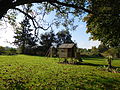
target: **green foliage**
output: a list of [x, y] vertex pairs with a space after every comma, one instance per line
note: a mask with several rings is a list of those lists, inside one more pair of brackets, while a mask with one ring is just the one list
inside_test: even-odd
[[57, 33], [56, 35], [53, 31], [47, 32], [43, 34], [42, 33], [40, 37], [41, 41], [40, 39], [40, 44], [45, 47], [48, 48], [54, 44], [56, 44], [58, 46], [64, 43], [73, 43], [72, 38], [71, 40], [72, 37], [69, 31], [67, 30], [63, 30], [58, 32]]
[[94, 13], [95, 14], [88, 14], [84, 19], [87, 23], [87, 33], [90, 33], [92, 35], [91, 38], [91, 39], [96, 40], [98, 40], [102, 42], [106, 45], [109, 46], [116, 47], [120, 46], [120, 31], [119, 33], [120, 24], [119, 26], [120, 20], [120, 14], [119, 10], [120, 10], [119, 4], [120, 4], [119, 0], [90, 0], [91, 3], [89, 7]]
[[119, 53], [118, 49], [114, 48], [111, 48], [109, 49], [102, 54], [106, 57], [109, 56], [115, 57], [113, 58], [116, 58], [118, 53]]
[[[114, 89], [119, 90], [120, 88], [120, 73], [112, 73], [104, 71], [102, 71], [98, 69], [99, 65], [107, 65], [107, 62], [106, 64], [105, 59], [97, 58], [84, 58], [84, 63], [92, 63], [88, 65], [78, 65], [60, 64], [58, 63], [59, 59], [57, 58], [50, 58], [34, 56], [18, 55], [14, 56], [0, 56], [0, 89], [10, 89], [8, 90], [14, 89], [18, 90], [29, 89], [34, 89], [38, 90], [43, 89], [55, 89], [59, 90], [72, 89], [90, 89], [94, 90], [108, 89]], [[114, 60], [113, 62], [113, 66], [119, 67], [120, 65], [120, 60]]]
[[96, 47], [92, 47], [91, 51], [94, 55], [98, 55], [99, 53], [98, 49]]
[[67, 30], [61, 30], [63, 31], [59, 31], [56, 35], [57, 39], [57, 46], [58, 46], [64, 43], [73, 43], [72, 38], [71, 40], [72, 37], [69, 31]]
[[[31, 47], [36, 45], [36, 43], [37, 39], [33, 36], [33, 29], [31, 29], [30, 17], [29, 19], [26, 14], [25, 16], [24, 14], [24, 19], [20, 22], [22, 23], [18, 23], [20, 24], [16, 26], [15, 29], [16, 29], [15, 32], [15, 37], [14, 35], [15, 41], [13, 43], [21, 49], [21, 53], [25, 53], [23, 54], [27, 53], [25, 49], [27, 48], [25, 47]], [[30, 13], [31, 11], [32, 4], [26, 4], [28, 5], [23, 5], [23, 11], [26, 13]]]
[[40, 39], [40, 44], [47, 49], [49, 49], [51, 45], [52, 46], [56, 41], [55, 35], [53, 31], [49, 31], [51, 32], [47, 32], [43, 34], [41, 34]]
[[13, 48], [5, 47], [5, 55], [16, 55], [17, 53], [17, 49]]
[[0, 55], [5, 53], [5, 48], [2, 46], [0, 46]]
[[79, 47], [78, 52], [80, 52], [80, 55], [83, 57], [103, 57], [99, 51], [99, 49], [95, 47], [92, 47], [92, 49], [84, 49], [80, 48]]
[[8, 47], [4, 47], [0, 46], [0, 55], [13, 55], [17, 54], [17, 49]]
[[[85, 48], [79, 48], [78, 51], [82, 53], [87, 52], [89, 51]], [[91, 53], [91, 50], [90, 51]]]
[[29, 46], [33, 46], [36, 45], [36, 41], [34, 37], [33, 36], [32, 31], [34, 30], [30, 29], [30, 25], [31, 26], [28, 18], [27, 17], [19, 24], [21, 25], [20, 28], [16, 28], [15, 37], [14, 35], [15, 41], [13, 43], [19, 47], [21, 49], [21, 53], [25, 53], [25, 48]]
[[109, 49], [106, 45], [102, 44], [101, 43], [98, 47], [98, 51], [101, 53], [102, 53], [108, 50]]
[[[39, 14], [42, 14], [43, 17], [47, 14], [47, 15], [51, 13], [49, 12], [55, 12], [55, 16], [56, 16], [53, 21], [56, 21], [53, 23], [57, 26], [61, 25], [65, 27], [65, 29], [69, 30], [73, 30], [76, 29], [77, 25], [74, 25], [75, 19], [77, 16], [77, 19], [81, 19], [82, 15], [84, 16], [85, 12], [87, 12], [88, 13], [87, 18], [86, 16], [84, 20], [87, 22], [87, 31], [89, 34], [90, 32], [92, 36], [91, 38], [95, 40], [98, 40], [109, 46], [114, 46], [112, 47], [120, 46], [120, 34], [119, 30], [120, 26], [119, 24], [120, 20], [120, 14], [119, 10], [120, 10], [119, 4], [120, 4], [119, 0], [56, 0], [42, 0], [38, 1], [34, 0], [33, 1], [29, 0], [26, 1], [22, 0], [1, 0], [0, 5], [1, 9], [0, 10], [1, 11], [0, 18], [2, 18], [7, 11], [12, 8], [18, 6], [22, 4], [22, 5], [30, 3], [31, 4], [27, 5], [30, 7], [31, 7], [34, 5], [32, 4], [31, 3], [39, 3], [38, 6], [33, 6], [35, 7], [34, 8], [38, 7], [41, 12]], [[8, 17], [8, 19], [12, 21], [14, 25], [15, 21], [14, 18], [15, 20], [16, 13], [12, 12], [14, 13], [11, 18], [9, 14]], [[34, 16], [33, 14], [29, 14], [32, 12], [33, 13], [32, 8], [27, 12], [31, 12], [26, 14], [30, 15], [34, 17]], [[43, 18], [42, 19], [40, 17], [40, 22], [41, 20], [42, 22]], [[32, 22], [34, 18], [32, 18]], [[38, 9], [35, 10], [36, 12]], [[40, 24], [42, 27], [41, 23], [41, 21]], [[35, 16], [36, 17], [38, 16], [35, 15]], [[38, 14], [37, 12], [35, 13]], [[37, 22], [36, 24], [38, 24]]]

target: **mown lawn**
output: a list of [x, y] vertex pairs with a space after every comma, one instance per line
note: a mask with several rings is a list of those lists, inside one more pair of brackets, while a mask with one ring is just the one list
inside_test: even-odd
[[[87, 90], [101, 90], [105, 89], [110, 90], [120, 90], [120, 73], [112, 73], [101, 69], [101, 67], [106, 67], [103, 65], [107, 65], [107, 63], [105, 59], [97, 58], [84, 58], [84, 64], [82, 65], [78, 65], [62, 64], [58, 63], [59, 61], [59, 59], [55, 58], [50, 58], [35, 56], [20, 55], [16, 55], [14, 56], [0, 56], [0, 90], [4, 89], [11, 90], [11, 89], [16, 90], [39, 90], [43, 89], [58, 90], [80, 90], [78, 89]], [[119, 70], [120, 68], [120, 60], [114, 60], [113, 62], [113, 66], [118, 68]]]

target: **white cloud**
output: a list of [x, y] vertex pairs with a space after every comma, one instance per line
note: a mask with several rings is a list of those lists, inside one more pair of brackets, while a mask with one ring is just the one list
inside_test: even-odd
[[91, 41], [86, 41], [79, 43], [78, 42], [78, 47], [81, 48], [91, 49], [93, 46], [98, 47], [100, 43], [100, 41], [96, 41], [90, 40]]
[[13, 35], [14, 37], [14, 29], [8, 24], [7, 23], [7, 28], [5, 24], [4, 24], [0, 26], [0, 46], [5, 46], [16, 47], [12, 45], [14, 44], [10, 44], [14, 41]]

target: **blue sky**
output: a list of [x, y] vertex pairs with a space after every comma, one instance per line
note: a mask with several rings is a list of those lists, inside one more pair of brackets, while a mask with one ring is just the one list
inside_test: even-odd
[[[70, 31], [70, 32], [72, 36], [72, 40], [76, 42], [78, 47], [81, 48], [85, 48], [89, 49], [93, 47], [91, 46], [94, 46], [99, 47], [97, 46], [101, 43], [99, 41], [95, 41], [89, 40], [90, 34], [87, 34], [86, 31], [86, 26], [85, 22], [80, 22], [79, 27], [74, 31]], [[9, 24], [7, 27], [3, 25], [4, 26], [0, 26], [0, 46], [6, 46], [14, 47], [16, 46], [12, 46], [14, 45], [9, 43], [14, 41], [13, 35], [14, 37], [14, 30]], [[41, 30], [41, 32], [39, 33], [41, 33], [45, 32]], [[58, 30], [54, 31], [57, 32], [57, 31]]]
[[89, 40], [90, 34], [87, 34], [86, 31], [87, 27], [86, 29], [86, 23], [81, 21], [78, 28], [74, 31], [71, 31], [73, 41], [74, 39], [77, 44], [79, 48], [85, 48], [89, 49], [93, 47], [91, 46], [95, 46], [98, 47], [100, 43], [101, 42], [97, 41]]
[[[70, 32], [72, 36], [72, 40], [76, 42], [78, 47], [81, 48], [85, 48], [89, 49], [93, 47], [91, 46], [94, 46], [99, 47], [97, 46], [101, 43], [99, 41], [95, 41], [89, 40], [90, 34], [87, 34], [86, 31], [86, 23], [84, 22], [82, 22], [82, 19], [79, 23], [77, 20], [75, 22], [79, 25], [77, 29], [73, 31], [72, 29]], [[14, 33], [14, 29], [8, 24], [7, 23], [7, 28], [5, 24], [4, 23], [1, 27], [0, 25], [0, 46], [5, 46], [16, 47], [12, 45], [14, 44], [9, 44], [14, 41], [14, 37], [13, 39]], [[45, 16], [45, 18], [47, 21], [51, 21], [53, 16], [54, 16], [54, 13], [53, 12], [47, 16]], [[23, 19], [20, 18], [24, 17], [20, 14], [17, 19], [18, 23], [19, 22]], [[55, 33], [61, 30], [63, 28], [61, 27], [57, 28], [59, 29], [54, 28]], [[42, 33], [45, 31], [41, 30], [40, 29], [40, 33]]]

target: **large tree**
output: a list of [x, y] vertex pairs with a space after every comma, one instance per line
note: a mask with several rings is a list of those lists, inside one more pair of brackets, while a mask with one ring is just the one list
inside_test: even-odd
[[[25, 4], [36, 3], [43, 4], [47, 3], [47, 4], [49, 7], [48, 9], [52, 9], [53, 10], [53, 8], [51, 8], [51, 7], [52, 6], [56, 7], [54, 9], [65, 10], [63, 11], [68, 10], [70, 9], [66, 7], [69, 7], [74, 8], [71, 10], [78, 12], [84, 11], [88, 12], [92, 12], [91, 11], [85, 8], [86, 2], [88, 0], [0, 0], [0, 13], [1, 11], [0, 18], [1, 18], [6, 14], [9, 9], [16, 9], [16, 6], [24, 5]], [[50, 7], [49, 4], [51, 5]], [[64, 5], [65, 7], [63, 7]], [[78, 10], [75, 10], [76, 9]]]
[[[56, 12], [56, 16], [58, 17], [56, 22], [54, 23], [57, 25], [58, 25], [61, 23], [62, 23], [61, 25], [66, 26], [64, 27], [72, 26], [74, 21], [74, 16], [79, 18], [80, 19], [82, 14], [83, 16], [86, 11], [88, 14], [87, 18], [89, 18], [85, 21], [87, 21], [87, 28], [89, 29], [86, 31], [91, 33], [93, 37], [92, 38], [96, 40], [96, 39], [101, 41], [106, 44], [110, 46], [119, 46], [120, 44], [120, 31], [119, 33], [120, 24], [119, 26], [120, 20], [120, 0], [0, 0], [0, 18], [5, 17], [7, 16], [3, 16], [6, 14], [8, 10], [12, 9], [17, 10], [24, 14], [28, 17], [30, 18], [33, 23], [33, 24], [36, 29], [39, 28], [46, 30], [49, 28], [43, 28], [40, 24], [39, 26], [37, 22], [36, 24], [35, 16], [33, 16], [30, 14], [26, 13], [20, 9], [21, 8], [16, 6], [20, 6], [26, 4], [34, 3], [38, 3], [39, 8], [40, 10], [44, 10], [46, 12], [42, 15], [44, 16], [44, 14], [48, 14], [49, 12], [54, 11]], [[73, 15], [73, 17], [70, 16]], [[74, 30], [74, 27], [73, 28]]]
[[90, 4], [89, 8], [97, 14], [88, 14], [84, 19], [87, 23], [87, 33], [91, 33], [91, 39], [98, 40], [102, 42], [104, 44], [108, 46], [116, 47], [120, 47], [120, 30], [119, 32], [120, 26], [120, 0], [90, 0]]
[[[27, 47], [31, 47], [36, 45], [36, 43], [37, 39], [33, 36], [33, 32], [32, 34], [33, 29], [31, 29], [30, 19], [25, 15], [24, 17], [25, 17], [23, 20], [23, 22], [22, 20], [19, 26], [18, 25], [15, 31], [15, 37], [14, 35], [15, 41], [13, 43], [18, 46], [21, 50], [21, 54], [22, 52], [23, 54], [27, 53], [26, 50]], [[24, 12], [28, 13], [28, 11], [29, 13], [31, 9], [31, 5], [27, 4], [29, 5], [25, 5], [24, 8]]]
[[[76, 25], [74, 25], [74, 18], [77, 17], [80, 19], [81, 19], [82, 14], [86, 12], [91, 13], [93, 12], [91, 11], [86, 8], [86, 3], [89, 1], [85, 0], [0, 0], [0, 19], [8, 18], [8, 19], [12, 24], [12, 25], [16, 23], [14, 23], [16, 18], [13, 16], [19, 15], [18, 12], [20, 12], [27, 16], [29, 19], [30, 17], [31, 22], [32, 22], [35, 29], [36, 36], [38, 33], [38, 29], [41, 29], [46, 30], [50, 29], [50, 27], [54, 25], [57, 26], [62, 25], [66, 28], [72, 29], [76, 29]], [[44, 20], [43, 19], [45, 15], [50, 13], [51, 12], [53, 11], [57, 14], [54, 17], [54, 19], [51, 24], [50, 24]], [[23, 4], [24, 5], [26, 4], [30, 4], [34, 7], [33, 8], [31, 11], [34, 13], [29, 12], [29, 13], [24, 12], [21, 8]], [[38, 19], [37, 15], [40, 14], [41, 14], [42, 18], [40, 16]], [[44, 27], [46, 26], [46, 23], [48, 27]], [[36, 9], [36, 10], [33, 9], [37, 8]], [[45, 24], [42, 23], [44, 22]], [[16, 12], [17, 10], [17, 14]], [[12, 14], [9, 14], [10, 13]], [[2, 18], [3, 17], [5, 18]]]
[[[41, 29], [46, 30], [54, 24], [57, 26], [62, 25], [65, 27], [69, 27], [69, 29], [74, 29], [76, 28], [76, 24], [75, 27], [73, 23], [74, 21], [74, 17], [76, 17], [76, 16], [80, 18], [81, 18], [81, 15], [86, 12], [91, 13], [93, 12], [91, 11], [86, 8], [86, 3], [89, 1], [85, 0], [0, 0], [0, 18], [5, 17], [6, 19], [6, 17], [10, 19], [12, 18], [13, 22], [15, 21], [11, 15], [12, 15], [14, 15], [13, 14], [10, 14], [9, 16], [9, 12], [12, 10], [14, 10], [13, 13], [16, 13], [14, 12], [18, 11], [28, 16], [31, 20], [35, 29], [36, 32], [37, 29]], [[44, 23], [42, 22], [46, 20], [42, 20], [44, 19], [42, 18], [39, 20], [37, 20], [36, 15], [41, 14], [44, 18], [45, 14], [51, 13], [49, 12], [52, 12], [53, 11], [57, 14], [54, 16], [58, 17], [53, 19], [54, 23], [53, 21], [52, 24], [48, 24], [48, 27], [45, 28], [41, 23]], [[25, 4], [32, 4], [33, 8], [33, 9], [36, 8], [37, 10], [33, 10], [34, 14], [37, 14], [35, 15], [34, 15], [30, 13], [25, 13], [21, 8], [22, 4], [23, 5]], [[33, 3], [37, 3], [38, 4], [33, 4]], [[73, 15], [71, 18], [72, 13]], [[6, 13], [8, 14], [7, 16]], [[15, 15], [16, 15], [18, 14], [14, 14]]]
[[33, 38], [33, 35], [31, 31], [33, 30], [29, 28], [31, 27], [30, 26], [29, 19], [25, 18], [20, 24], [20, 27], [18, 28], [16, 28], [15, 34], [14, 39], [15, 37], [15, 41], [13, 43], [18, 46], [21, 50], [21, 53], [25, 54], [25, 50], [27, 47], [31, 47], [36, 45], [36, 40], [34, 36]]

